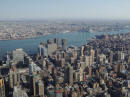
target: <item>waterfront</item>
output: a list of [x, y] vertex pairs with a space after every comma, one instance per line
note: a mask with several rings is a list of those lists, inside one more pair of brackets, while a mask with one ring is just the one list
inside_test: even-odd
[[80, 46], [86, 43], [87, 41], [88, 40], [96, 35], [106, 34], [110, 34], [125, 33], [130, 31], [126, 30], [125, 31], [113, 32], [95, 32], [91, 33], [83, 32], [85, 33], [81, 32], [83, 33], [77, 32], [72, 32], [61, 34], [51, 34], [37, 38], [26, 39], [22, 40], [4, 40], [2, 41], [1, 39], [0, 44], [0, 58], [2, 58], [3, 54], [4, 56], [7, 51], [10, 52], [15, 49], [18, 48], [23, 48], [23, 50], [29, 54], [32, 54], [37, 52], [38, 48], [37, 48], [40, 43], [47, 40], [48, 39], [60, 38], [58, 39], [61, 40], [63, 38], [67, 39], [67, 47], [72, 45], [79, 46]]

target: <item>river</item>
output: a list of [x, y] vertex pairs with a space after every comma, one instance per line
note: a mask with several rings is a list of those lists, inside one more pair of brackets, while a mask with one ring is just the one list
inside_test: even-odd
[[88, 39], [89, 39], [95, 36], [95, 35], [108, 34], [110, 35], [111, 34], [126, 33], [130, 31], [126, 30], [123, 30], [125, 31], [111, 32], [94, 32], [90, 33], [86, 32], [70, 32], [62, 34], [50, 34], [45, 36], [34, 38], [27, 39], [21, 40], [0, 40], [0, 58], [1, 58], [5, 55], [7, 51], [10, 52], [13, 50], [17, 49], [18, 48], [23, 48], [23, 50], [29, 54], [31, 54], [36, 53], [38, 49], [38, 45], [42, 42], [47, 41], [45, 40], [49, 39], [53, 40], [55, 38], [59, 38], [59, 43], [60, 45], [60, 40], [63, 38], [67, 39], [67, 47], [72, 45], [79, 46], [80, 46], [86, 43]]

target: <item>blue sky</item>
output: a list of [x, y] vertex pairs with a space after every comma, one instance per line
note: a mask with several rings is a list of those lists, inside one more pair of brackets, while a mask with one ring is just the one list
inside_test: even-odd
[[130, 19], [130, 0], [0, 0], [0, 19], [17, 19], [21, 18], [30, 19], [35, 19], [54, 18], [73, 18], [73, 19], [77, 18], [82, 19], [82, 18], [91, 19]]

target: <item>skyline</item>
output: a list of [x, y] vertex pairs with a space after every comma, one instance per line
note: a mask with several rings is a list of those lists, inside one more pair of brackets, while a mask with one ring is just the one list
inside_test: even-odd
[[54, 1], [50, 0], [2, 0], [4, 1], [0, 1], [0, 10], [1, 16], [0, 14], [0, 19], [110, 19], [115, 20], [113, 19], [129, 20], [130, 18], [130, 12], [129, 14], [130, 5], [129, 7], [130, 1], [128, 0], [124, 0], [126, 1], [120, 0], [108, 0], [110, 1], [102, 0], [99, 1], [95, 0], [81, 0], [83, 1], [77, 0], [52, 0]]

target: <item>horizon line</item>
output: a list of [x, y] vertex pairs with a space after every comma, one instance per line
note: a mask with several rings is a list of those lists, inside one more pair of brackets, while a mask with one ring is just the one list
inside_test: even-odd
[[130, 19], [113, 19], [105, 18], [107, 19], [103, 18], [102, 19], [100, 18], [0, 18], [0, 21], [33, 21], [46, 20], [76, 20], [74, 21], [79, 20], [95, 21], [130, 21]]

